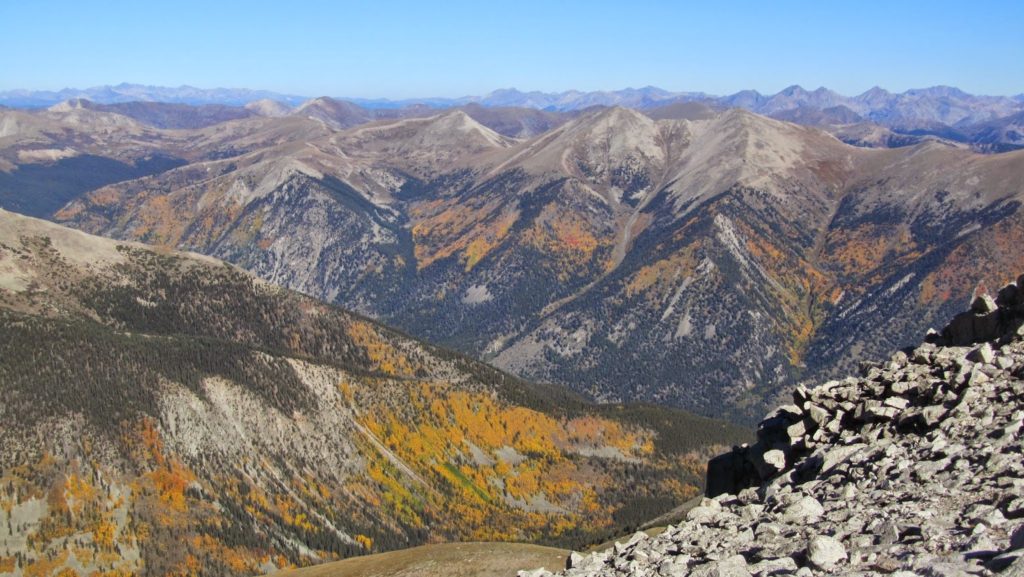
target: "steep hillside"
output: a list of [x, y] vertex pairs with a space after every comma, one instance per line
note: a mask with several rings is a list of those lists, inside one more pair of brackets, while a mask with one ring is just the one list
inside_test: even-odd
[[[233, 122], [190, 143], [189, 153], [204, 159], [235, 146], [229, 157], [196, 163], [151, 177], [101, 188], [67, 205], [56, 218], [91, 232], [199, 251], [228, 260], [270, 280], [384, 320], [418, 336], [480, 356], [522, 376], [564, 383], [598, 399], [655, 401], [743, 419], [754, 419], [774, 392], [797, 380], [833, 374], [911, 340], [957, 307], [955, 295], [969, 294], [979, 284], [995, 285], [1024, 263], [1016, 242], [1024, 236], [1024, 152], [984, 155], [934, 140], [894, 150], [869, 150], [846, 145], [826, 133], [735, 109], [694, 120], [656, 120], [626, 108], [591, 110], [530, 140], [518, 141], [500, 135], [459, 110], [424, 118], [378, 121], [341, 131], [301, 118]], [[972, 259], [987, 263], [969, 274], [958, 273]]]
[[698, 490], [707, 446], [736, 442], [744, 432], [717, 422], [652, 407], [592, 406], [564, 391], [528, 384], [456, 354], [417, 342], [358, 316], [268, 284], [215, 259], [100, 238], [0, 210], [0, 429], [0, 570], [18, 575], [52, 574], [64, 568], [82, 575], [104, 570], [144, 574], [242, 575], [442, 540], [523, 540], [574, 545], [595, 541], [691, 498]]
[[[738, 448], [709, 463], [709, 494], [682, 522], [651, 538], [641, 532], [611, 549], [585, 556], [573, 552], [560, 576], [662, 576], [877, 575], [1021, 575], [1024, 570], [1024, 328], [1024, 275], [992, 297], [987, 294], [976, 299], [970, 311], [959, 315], [940, 333], [931, 334], [925, 344], [896, 353], [887, 362], [865, 365], [861, 376], [793, 390], [792, 403], [777, 408], [758, 426], [758, 443]], [[521, 571], [520, 577], [546, 577], [549, 570]]]

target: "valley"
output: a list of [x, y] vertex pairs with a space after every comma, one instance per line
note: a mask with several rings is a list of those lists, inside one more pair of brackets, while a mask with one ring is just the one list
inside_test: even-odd
[[[79, 178], [58, 161], [44, 160], [40, 150], [73, 150], [138, 164], [148, 158], [176, 159], [155, 173], [82, 191], [34, 197], [35, 214], [99, 235], [204, 253], [236, 264], [271, 282], [352, 309], [434, 343], [463, 351], [527, 379], [564, 384], [596, 400], [654, 402], [752, 423], [776, 394], [794, 382], [842, 374], [860, 361], [908, 344], [955, 309], [979, 286], [996, 286], [1021, 265], [1023, 152], [980, 154], [951, 142], [934, 140], [893, 149], [853, 147], [825, 132], [735, 109], [657, 121], [640, 111], [617, 107], [575, 111], [536, 136], [509, 136], [478, 122], [467, 110], [386, 112], [390, 117], [374, 119], [356, 105], [317, 98], [285, 116], [252, 116], [194, 129], [163, 130], [97, 106], [62, 106], [49, 111], [1, 113], [12, 128], [0, 150], [18, 184]], [[500, 128], [537, 111], [504, 108], [479, 117]], [[101, 141], [89, 136], [102, 125]]]

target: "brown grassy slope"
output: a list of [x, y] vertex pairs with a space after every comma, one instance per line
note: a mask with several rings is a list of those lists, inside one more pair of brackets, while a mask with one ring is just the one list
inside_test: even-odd
[[453, 543], [451, 544], [429, 545], [403, 550], [354, 558], [296, 570], [274, 573], [275, 577], [471, 577], [507, 577], [522, 569], [532, 569], [543, 566], [549, 570], [555, 570], [563, 567], [569, 551], [565, 550], [526, 544], [506, 543]]

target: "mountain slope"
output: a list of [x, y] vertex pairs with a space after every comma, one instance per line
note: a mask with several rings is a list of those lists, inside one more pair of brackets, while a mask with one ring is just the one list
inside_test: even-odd
[[[911, 340], [956, 307], [954, 295], [969, 294], [978, 283], [994, 284], [1023, 263], [1014, 243], [1022, 236], [1024, 154], [981, 155], [934, 140], [894, 150], [867, 150], [846, 145], [824, 132], [734, 109], [696, 120], [655, 120], [630, 109], [591, 110], [534, 138], [520, 142], [499, 135], [458, 110], [426, 118], [379, 121], [340, 131], [298, 118], [227, 123], [234, 130], [253, 127], [243, 153], [100, 189], [64, 207], [58, 219], [93, 232], [195, 250], [234, 262], [265, 278], [388, 321], [414, 334], [487, 358], [521, 375], [565, 384], [604, 400], [643, 399], [752, 420], [783, 385], [838, 370]], [[193, 144], [191, 154], [209, 155], [238, 140], [231, 132]], [[270, 130], [285, 121], [311, 123], [307, 133]], [[987, 263], [970, 276], [954, 273], [970, 258]], [[886, 334], [875, 330], [885, 323], [896, 328]]]
[[[236, 575], [449, 539], [537, 540], [569, 544], [590, 542], [692, 497], [700, 480], [699, 452], [711, 444], [732, 443], [744, 434], [738, 429], [678, 412], [646, 407], [594, 407], [559, 389], [533, 386], [455, 354], [414, 341], [367, 320], [262, 282], [215, 259], [104, 239], [7, 212], [0, 212], [0, 382], [3, 392], [0, 467], [0, 541], [5, 552], [0, 566], [19, 575], [68, 567], [84, 571], [111, 569], [149, 574], [186, 573]], [[657, 495], [634, 481], [642, 476], [661, 488]]]

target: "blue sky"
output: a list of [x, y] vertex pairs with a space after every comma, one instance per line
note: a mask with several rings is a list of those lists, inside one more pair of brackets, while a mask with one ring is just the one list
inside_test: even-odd
[[960, 2], [895, 0], [742, 2], [521, 0], [513, 2], [448, 0], [443, 2], [217, 1], [94, 1], [0, 0], [0, 90], [80, 88], [124, 82], [176, 86], [261, 88], [296, 94], [394, 98], [480, 94], [501, 87], [548, 91], [613, 89], [650, 85], [724, 95], [750, 87], [770, 94], [794, 83], [811, 89], [823, 85], [845, 94], [857, 94], [876, 84], [893, 91], [944, 84], [983, 94], [1024, 93], [1024, 0]]

